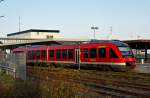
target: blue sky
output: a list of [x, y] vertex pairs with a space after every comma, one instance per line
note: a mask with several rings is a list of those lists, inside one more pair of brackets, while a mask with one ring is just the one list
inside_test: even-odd
[[21, 18], [21, 30], [34, 29], [56, 29], [61, 31], [61, 35], [65, 37], [66, 38], [93, 38], [93, 31], [91, 30], [91, 26], [98, 26], [99, 28], [100, 29], [96, 31], [96, 38], [99, 39], [105, 39], [108, 34], [110, 30], [110, 26], [112, 26], [113, 30], [111, 38], [114, 39], [136, 39], [138, 35], [139, 36], [144, 39], [150, 39], [150, 0], [4, 0], [6, 1], [0, 3], [0, 16], [5, 14], [5, 18], [0, 18], [0, 33], [2, 37], [6, 36], [7, 33], [18, 32], [18, 25], [19, 15]]

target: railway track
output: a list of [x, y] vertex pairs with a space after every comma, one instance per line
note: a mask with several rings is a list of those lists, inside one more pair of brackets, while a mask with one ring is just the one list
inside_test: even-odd
[[111, 81], [111, 84], [118, 86], [125, 87], [133, 88], [142, 90], [146, 90], [150, 91], [150, 85], [147, 85], [136, 83], [127, 82], [128, 81], [125, 82], [123, 81], [111, 80], [106, 79], [108, 80], [105, 79], [100, 79], [92, 78], [83, 79], [86, 81], [90, 81], [96, 83], [103, 83], [103, 84], [107, 82], [109, 83], [109, 81]]
[[[111, 85], [110, 87], [110, 85], [106, 85], [99, 83], [97, 83], [81, 79], [80, 80], [72, 78], [68, 78], [70, 77], [66, 78], [68, 79], [64, 78], [65, 81], [77, 83], [81, 83], [89, 87], [89, 91], [95, 92], [101, 94], [107, 95], [119, 98], [150, 98], [150, 94], [149, 91], [146, 91], [130, 90], [134, 88], [125, 88], [118, 86]], [[48, 78], [42, 78], [42, 79], [38, 77], [32, 76], [31, 77], [37, 80], [38, 78], [38, 80], [47, 81], [55, 79], [57, 80], [58, 79], [54, 76], [51, 77], [51, 76]]]
[[86, 85], [88, 87], [90, 91], [111, 96], [121, 98], [150, 98], [150, 85], [146, 85], [142, 84], [126, 82], [114, 80], [109, 80], [111, 81], [104, 79], [99, 79], [88, 77], [82, 78], [78, 77], [80, 78], [77, 78], [70, 75], [63, 74], [59, 74], [54, 72], [46, 72], [44, 73], [48, 74], [43, 77], [44, 76], [40, 76], [36, 75], [33, 73], [28, 76], [33, 77], [36, 79], [47, 81], [54, 79], [59, 80], [59, 79], [64, 80], [70, 82], [78, 83]]

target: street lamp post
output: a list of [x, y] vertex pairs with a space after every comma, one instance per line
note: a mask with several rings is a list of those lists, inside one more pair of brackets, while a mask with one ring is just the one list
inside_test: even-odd
[[[5, 0], [0, 0], [0, 3], [4, 1]], [[3, 18], [5, 16], [0, 16], [0, 18]]]
[[94, 32], [94, 39], [95, 41], [95, 31], [99, 29], [98, 27], [94, 26], [90, 28], [94, 31], [93, 34]]

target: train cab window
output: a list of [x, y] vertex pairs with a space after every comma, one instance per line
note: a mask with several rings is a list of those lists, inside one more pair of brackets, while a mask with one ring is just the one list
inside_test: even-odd
[[62, 58], [65, 59], [67, 58], [67, 50], [65, 49], [66, 50], [62, 50]]
[[88, 58], [88, 48], [84, 48], [83, 52], [83, 56], [84, 58]]
[[68, 52], [68, 59], [73, 59], [73, 51], [74, 53], [73, 49], [69, 49]]
[[56, 58], [59, 59], [60, 59], [61, 55], [60, 50], [56, 50]]
[[90, 51], [90, 58], [96, 58], [97, 54], [97, 52], [96, 48], [91, 48]]
[[110, 58], [118, 58], [117, 54], [114, 52], [114, 50], [110, 48]]
[[52, 58], [54, 57], [54, 50], [49, 50], [49, 57]]
[[40, 51], [38, 51], [40, 50], [36, 51], [36, 59], [40, 59]]
[[105, 58], [106, 56], [106, 48], [99, 48], [98, 51], [98, 57], [101, 58]]
[[44, 50], [42, 50], [41, 57], [44, 58], [46, 57], [46, 51]]

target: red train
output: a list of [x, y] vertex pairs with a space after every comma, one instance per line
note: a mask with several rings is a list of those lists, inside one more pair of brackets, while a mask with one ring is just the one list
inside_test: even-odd
[[21, 48], [17, 48], [13, 50], [13, 54], [14, 53], [26, 52], [27, 56], [27, 63], [40, 63], [53, 64], [59, 66], [65, 63], [65, 65], [77, 66], [86, 67], [90, 67], [103, 68], [105, 69], [110, 68], [114, 70], [124, 70], [131, 69], [135, 67], [135, 63], [136, 61], [132, 52], [131, 48], [126, 44], [122, 42], [118, 41], [102, 41], [98, 42], [92, 42], [73, 45], [61, 45], [43, 46], [34, 46]]

